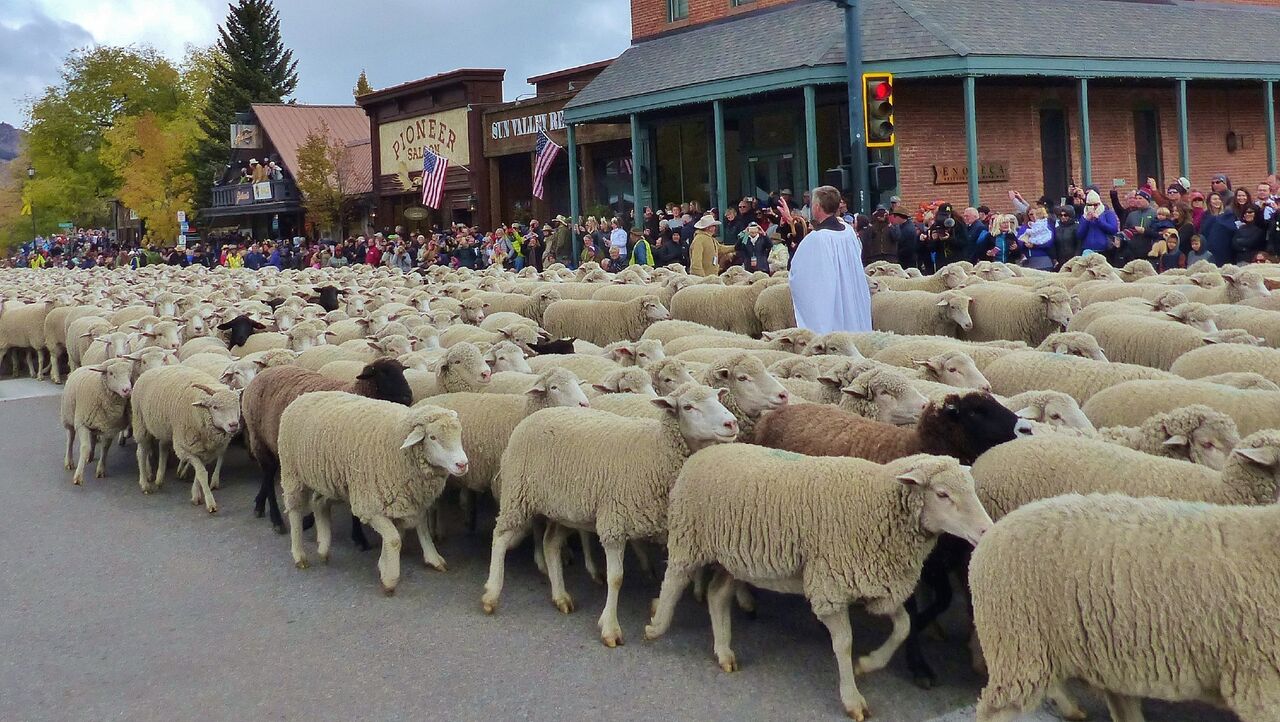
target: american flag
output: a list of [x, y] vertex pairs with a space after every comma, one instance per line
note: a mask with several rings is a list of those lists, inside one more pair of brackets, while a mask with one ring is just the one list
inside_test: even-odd
[[433, 208], [439, 208], [443, 193], [448, 165], [448, 160], [434, 152], [429, 148], [424, 148], [424, 158], [422, 182], [422, 205]]
[[633, 166], [631, 158], [623, 158], [621, 162], [621, 166], [620, 175], [633, 175]]
[[544, 179], [562, 148], [550, 139], [544, 131], [539, 131], [538, 137], [535, 149], [536, 163], [533, 182], [533, 195], [540, 200], [544, 198]]

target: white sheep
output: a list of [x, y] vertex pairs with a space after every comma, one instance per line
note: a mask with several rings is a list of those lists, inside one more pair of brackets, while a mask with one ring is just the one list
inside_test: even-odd
[[1103, 362], [1078, 357], [1034, 351], [1021, 351], [1003, 356], [987, 365], [983, 371], [996, 394], [1010, 396], [1033, 390], [1053, 390], [1068, 394], [1082, 404], [1099, 391], [1126, 382], [1136, 380], [1178, 380], [1174, 374], [1148, 367], [1112, 362]]
[[1104, 362], [1108, 360], [1103, 350], [1094, 336], [1086, 332], [1078, 331], [1076, 332], [1060, 332], [1049, 335], [1035, 350], [1044, 352], [1075, 356]]
[[1242, 329], [1253, 335], [1262, 338], [1268, 347], [1280, 347], [1280, 311], [1268, 310], [1235, 304], [1236, 305], [1218, 305], [1209, 307], [1217, 314], [1219, 328]]
[[1272, 505], [1257, 508], [1229, 507], [1130, 497], [1072, 495], [1033, 504], [1014, 512], [994, 527], [975, 552], [970, 569], [975, 622], [990, 674], [976, 713], [979, 722], [1012, 722], [1021, 712], [1035, 709], [1048, 688], [1071, 678], [1085, 679], [1104, 692], [1113, 720], [1142, 720], [1140, 696], [1176, 701], [1195, 700], [1224, 705], [1247, 721], [1271, 720], [1280, 706], [1280, 679], [1276, 651], [1280, 646], [1280, 605], [1275, 572], [1280, 558], [1273, 532], [1280, 521], [1280, 507]]
[[[916, 588], [924, 562], [940, 533], [950, 533], [976, 544], [992, 524], [975, 495], [973, 479], [955, 459], [920, 455], [881, 465], [859, 459], [807, 456], [753, 446], [736, 444], [700, 451], [686, 462], [671, 492], [667, 541], [670, 555], [657, 606], [644, 637], [651, 640], [665, 634], [682, 591], [699, 569], [715, 563], [720, 569], [708, 593], [716, 657], [723, 671], [737, 671], [737, 660], [729, 645], [730, 605], [736, 580], [775, 591], [804, 595], [816, 616], [830, 632], [839, 672], [841, 701], [848, 716], [859, 721], [870, 713], [853, 677], [883, 669], [909, 632], [910, 618], [904, 604]], [[854, 662], [848, 605], [860, 601], [871, 614], [890, 617], [894, 626], [886, 643]]]
[[492, 373], [481, 352], [474, 344], [464, 342], [451, 347], [436, 363], [436, 368], [434, 372], [406, 370], [405, 377], [411, 388], [415, 403], [427, 397], [445, 393], [467, 391], [484, 391], [491, 382]]
[[904, 425], [916, 423], [928, 403], [928, 399], [914, 386], [908, 378], [898, 371], [877, 367], [864, 372], [842, 389], [843, 397], [838, 406], [850, 412], [886, 423]]
[[547, 309], [544, 315], [544, 323], [547, 331], [555, 338], [576, 338], [603, 345], [622, 340], [639, 341], [651, 323], [670, 319], [670, 313], [655, 296], [643, 296], [627, 302], [619, 302], [584, 300], [565, 300], [553, 303]]
[[1188, 379], [1196, 379], [1227, 372], [1251, 372], [1262, 376], [1273, 382], [1280, 383], [1280, 350], [1241, 344], [1213, 344], [1189, 351], [1178, 358], [1171, 366], [1171, 372]]
[[956, 351], [960, 351], [971, 360], [980, 372], [995, 360], [1014, 352], [1010, 349], [980, 345], [942, 337], [922, 337], [900, 336], [901, 341], [888, 346], [869, 357], [889, 365], [905, 368], [914, 368], [916, 360]]
[[[107, 453], [116, 435], [125, 429], [127, 422], [127, 402], [132, 392], [132, 380], [133, 362], [127, 359], [112, 359], [100, 365], [80, 367], [71, 372], [67, 379], [61, 402], [61, 422], [67, 433], [65, 469], [75, 469], [72, 480], [77, 487], [83, 483], [85, 467], [96, 443], [97, 449], [96, 478], [105, 478]], [[80, 440], [78, 459], [73, 466], [72, 457], [77, 436]]]
[[1202, 405], [1191, 405], [1153, 416], [1138, 427], [1109, 427], [1098, 430], [1098, 438], [1149, 454], [1188, 461], [1217, 470], [1222, 469], [1230, 452], [1240, 441], [1237, 425], [1229, 416]]
[[877, 330], [909, 335], [956, 336], [962, 331], [970, 331], [973, 327], [973, 319], [970, 314], [972, 299], [961, 291], [948, 291], [936, 294], [923, 291], [884, 291], [871, 296], [873, 327]]
[[688, 286], [673, 295], [671, 301], [671, 316], [676, 319], [696, 322], [715, 328], [748, 336], [758, 336], [762, 331], [761, 323], [756, 312], [756, 304], [763, 291], [772, 285], [787, 285], [787, 280], [770, 278], [750, 285], [736, 285], [720, 286], [701, 284]]
[[1258, 373], [1252, 372], [1227, 372], [1201, 377], [1197, 380], [1245, 390], [1280, 391], [1280, 385]]
[[1155, 381], [1128, 381], [1099, 391], [1083, 405], [1083, 410], [1096, 427], [1119, 426], [1137, 426], [1153, 415], [1193, 404], [1202, 404], [1232, 417], [1242, 434], [1250, 434], [1261, 429], [1280, 429], [1280, 392], [1236, 389], [1202, 380], [1180, 380], [1176, 379]]
[[287, 407], [280, 418], [278, 449], [284, 506], [290, 522], [291, 551], [296, 567], [304, 570], [309, 564], [302, 545], [303, 505], [309, 501], [315, 520], [319, 559], [327, 562], [331, 539], [330, 507], [335, 500], [350, 503], [352, 515], [373, 528], [383, 539], [378, 565], [383, 594], [393, 594], [400, 577], [401, 529], [416, 528], [425, 564], [442, 572], [448, 568], [432, 542], [427, 514], [443, 489], [447, 475], [465, 475], [470, 465], [462, 446], [462, 428], [454, 411], [425, 404], [409, 408], [390, 402], [365, 398], [339, 391], [305, 393]]
[[1057, 391], [1037, 391], [1024, 392], [1005, 399], [1007, 407], [1015, 411], [1020, 418], [1052, 427], [1077, 430], [1089, 436], [1096, 436], [1096, 430], [1075, 399], [1068, 395]]
[[[622, 417], [594, 410], [558, 408], [542, 410], [523, 420], [513, 431], [500, 465], [500, 508], [494, 532], [489, 575], [481, 605], [486, 613], [494, 613], [502, 590], [506, 552], [537, 514], [550, 521], [543, 543], [553, 602], [565, 614], [573, 610], [573, 601], [564, 589], [560, 552], [570, 529], [594, 531], [605, 548], [608, 596], [600, 621], [601, 639], [610, 648], [623, 642], [616, 609], [623, 576], [622, 561], [627, 541], [660, 537], [665, 533], [668, 492], [688, 455], [705, 446], [733, 441], [738, 435], [738, 423], [720, 401], [725, 392], [690, 383], [673, 394], [651, 401], [669, 412], [661, 421]], [[581, 448], [605, 448], [623, 438], [634, 457], [622, 467], [611, 454], [580, 454]]]
[[1050, 285], [1034, 289], [1026, 289], [1000, 284], [987, 283], [967, 288], [964, 293], [973, 299], [970, 311], [973, 321], [973, 328], [960, 334], [961, 338], [972, 341], [992, 341], [1001, 340], [1022, 341], [1036, 346], [1052, 333], [1066, 329], [1073, 313], [1070, 293], [1060, 286]]
[[[190, 499], [194, 505], [203, 502], [209, 514], [218, 510], [210, 487], [217, 485], [224, 454], [231, 439], [240, 429], [240, 394], [225, 387], [203, 372], [181, 366], [166, 366], [147, 371], [137, 378], [131, 400], [131, 424], [137, 443], [137, 459], [139, 470], [139, 485], [144, 493], [150, 494], [164, 483], [168, 455], [166, 447], [170, 446], [180, 463], [185, 463], [195, 470]], [[157, 461], [153, 477], [151, 464], [153, 451]], [[211, 476], [208, 470], [209, 463], [215, 465]]]

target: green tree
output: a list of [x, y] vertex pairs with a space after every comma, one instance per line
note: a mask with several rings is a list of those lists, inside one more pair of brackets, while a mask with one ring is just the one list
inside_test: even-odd
[[353, 90], [353, 96], [357, 99], [362, 96], [374, 92], [374, 91], [367, 78], [366, 72], [363, 68], [359, 75], [355, 86]]
[[332, 135], [326, 123], [322, 121], [320, 127], [311, 129], [298, 149], [299, 173], [295, 181], [302, 195], [303, 205], [308, 215], [317, 226], [332, 229], [335, 239], [344, 236], [345, 223], [354, 205], [354, 191], [352, 187], [354, 177], [351, 154], [347, 146]]
[[219, 175], [230, 157], [229, 131], [237, 113], [246, 112], [252, 103], [278, 103], [295, 91], [298, 79], [292, 51], [284, 47], [277, 12], [270, 0], [239, 0], [230, 7], [225, 23], [218, 28], [217, 55], [206, 110], [200, 119], [201, 138], [195, 163], [198, 203], [206, 205], [212, 180]]
[[153, 49], [145, 46], [114, 47], [101, 46], [72, 51], [64, 63], [60, 81], [32, 103], [28, 115], [27, 151], [30, 163], [37, 171], [35, 179], [23, 179], [22, 196], [34, 206], [40, 233], [52, 231], [60, 220], [86, 224], [107, 222], [109, 198], [113, 197], [121, 181], [115, 169], [102, 161], [100, 153], [108, 131], [121, 119], [149, 112], [172, 116], [181, 103], [178, 69]]

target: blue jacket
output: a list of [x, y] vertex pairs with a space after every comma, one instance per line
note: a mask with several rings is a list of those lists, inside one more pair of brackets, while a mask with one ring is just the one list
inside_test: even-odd
[[1081, 243], [1081, 251], [1088, 250], [1101, 253], [1107, 249], [1111, 238], [1119, 232], [1119, 221], [1114, 211], [1108, 208], [1099, 218], [1093, 220], [1082, 216], [1079, 220], [1077, 233]]
[[1214, 262], [1219, 265], [1229, 262], [1234, 256], [1231, 243], [1236, 230], [1234, 213], [1229, 210], [1220, 215], [1206, 214], [1202, 220], [1200, 232], [1203, 241], [1202, 250], [1211, 254]]
[[259, 252], [249, 252], [244, 258], [244, 266], [252, 270], [260, 270], [266, 262], [265, 257]]

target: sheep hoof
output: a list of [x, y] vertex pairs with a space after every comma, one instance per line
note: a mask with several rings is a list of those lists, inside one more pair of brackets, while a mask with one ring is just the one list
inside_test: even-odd
[[564, 614], [571, 614], [575, 609], [573, 599], [567, 595], [562, 598], [553, 600], [554, 604], [559, 611]]
[[857, 722], [863, 722], [871, 717], [870, 710], [864, 706], [846, 709], [846, 715]]
[[99, 479], [106, 478], [106, 469], [99, 469], [95, 471], [95, 477]]
[[426, 566], [437, 571], [442, 572], [447, 572], [448, 568], [447, 563], [442, 559], [438, 560], [440, 561], [434, 563], [429, 561], [425, 562]]
[[295, 567], [300, 570], [304, 570], [309, 568], [310, 566], [309, 562], [306, 559], [295, 561]]
[[605, 633], [601, 638], [604, 645], [609, 648], [614, 648], [625, 645], [621, 633]]
[[69, 462], [64, 462], [64, 469], [67, 470], [71, 470], [75, 468], [73, 464], [72, 463], [68, 461]]
[[739, 671], [739, 667], [735, 656], [730, 653], [722, 658], [719, 663], [721, 670], [727, 673], [733, 673]]
[[202, 500], [197, 498], [193, 498], [190, 503], [194, 506], [197, 506], [201, 504]]
[[254, 507], [254, 514], [255, 518], [263, 518], [265, 514], [264, 509]]
[[288, 530], [283, 524], [276, 524], [272, 526], [276, 534], [282, 535], [286, 534]]
[[389, 597], [394, 596], [396, 590], [395, 586], [388, 586], [385, 584], [381, 585], [382, 592], [385, 596]]
[[490, 601], [486, 599], [482, 599], [482, 610], [485, 615], [493, 615], [497, 609], [497, 605], [496, 601]]
[[78, 476], [74, 477], [73, 478], [73, 485], [80, 486], [82, 485], [83, 479], [82, 477]]
[[218, 507], [215, 505], [211, 505], [207, 507], [208, 513], [212, 515], [218, 513]]
[[320, 562], [327, 565], [329, 562], [329, 553], [319, 555]]
[[652, 641], [658, 639], [662, 634], [651, 624], [645, 626], [643, 637], [645, 641]]
[[1063, 719], [1073, 722], [1082, 722], [1088, 719], [1088, 714], [1083, 710], [1078, 709], [1073, 711], [1063, 712], [1061, 715]]

